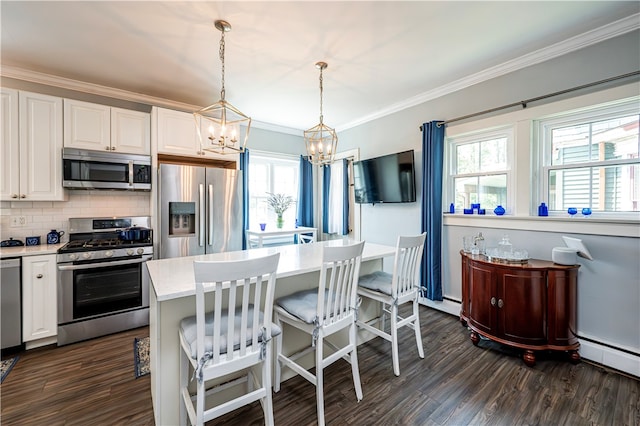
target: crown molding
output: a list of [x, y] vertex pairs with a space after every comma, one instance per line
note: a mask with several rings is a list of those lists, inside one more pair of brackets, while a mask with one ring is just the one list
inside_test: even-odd
[[[0, 69], [0, 76], [63, 89], [139, 103], [153, 106], [166, 108], [183, 111], [195, 111], [201, 109], [202, 106], [195, 105], [147, 95], [143, 94], [110, 87], [71, 79], [12, 66], [6, 65], [2, 65]], [[252, 120], [252, 127], [282, 133], [299, 136], [303, 136], [303, 131], [283, 126]]]
[[145, 104], [152, 106], [164, 107], [178, 110], [195, 111], [202, 107], [185, 103], [124, 90], [81, 81], [69, 79], [64, 77], [48, 74], [7, 65], [2, 65], [0, 72], [0, 76], [34, 83], [85, 93]]
[[[498, 65], [404, 100], [336, 128], [337, 133], [449, 94], [488, 80], [546, 61], [629, 32], [640, 29], [640, 14], [635, 14], [609, 24]], [[154, 106], [186, 111], [194, 111], [203, 107], [185, 103], [128, 91], [24, 69], [3, 64], [0, 68], [0, 76], [86, 93], [140, 103]], [[263, 122], [253, 121], [252, 126], [261, 129], [299, 136], [303, 135], [302, 130], [277, 125]]]
[[303, 137], [303, 130], [288, 127], [269, 123], [252, 120], [251, 128], [259, 128], [263, 130], [271, 131]]
[[336, 131], [343, 131], [429, 101], [500, 76], [558, 57], [597, 43], [640, 29], [640, 14], [635, 14], [601, 27], [527, 54], [520, 57], [452, 82], [448, 84], [412, 97], [400, 102], [395, 103], [385, 108], [336, 128]]

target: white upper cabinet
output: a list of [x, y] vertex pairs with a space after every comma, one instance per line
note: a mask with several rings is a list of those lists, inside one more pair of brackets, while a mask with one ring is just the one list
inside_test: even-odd
[[[204, 158], [238, 162], [239, 158], [239, 154], [235, 153], [226, 155], [209, 152], [202, 149], [198, 133], [196, 127], [196, 122], [192, 113], [178, 111], [161, 108], [154, 108], [157, 119], [157, 146], [159, 154], [168, 154]], [[207, 129], [202, 129], [203, 134], [206, 134]]]
[[81, 149], [98, 150], [111, 150], [110, 107], [96, 104], [73, 100], [64, 99], [64, 146]]
[[117, 152], [137, 154], [150, 155], [150, 114], [142, 112], [111, 107], [111, 150]]
[[1, 118], [0, 141], [2, 164], [2, 168], [0, 171], [0, 192], [2, 200], [10, 200], [13, 194], [17, 199], [20, 193], [19, 178], [20, 162], [19, 147], [18, 91], [13, 89], [1, 88], [1, 103], [0, 108]]
[[63, 201], [66, 195], [62, 187], [63, 105], [61, 98], [22, 91], [17, 92], [3, 87], [2, 92], [2, 160], [2, 178], [0, 199], [11, 201]]
[[167, 154], [171, 154], [187, 156], [202, 155], [200, 150], [197, 132], [195, 126], [195, 122], [192, 114], [183, 112], [160, 108], [154, 108], [157, 112], [158, 134], [158, 153]]
[[21, 198], [26, 198], [27, 201], [35, 201], [64, 200], [66, 195], [62, 185], [62, 174], [63, 121], [62, 119], [63, 103], [61, 98], [45, 95], [20, 91], [19, 96], [20, 158], [20, 178]]
[[64, 99], [64, 147], [147, 155], [150, 155], [150, 115], [146, 113], [80, 101]]

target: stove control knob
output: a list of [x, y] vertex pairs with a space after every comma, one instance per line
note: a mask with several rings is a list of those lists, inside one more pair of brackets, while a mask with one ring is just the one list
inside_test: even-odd
[[130, 256], [134, 255], [134, 250], [132, 249], [127, 249], [126, 252], [127, 255]]
[[69, 257], [70, 260], [73, 261], [77, 260], [78, 259], [78, 255], [76, 254], [70, 254]]
[[137, 250], [137, 254], [141, 255], [144, 254], [144, 249], [142, 248], [138, 248]]
[[91, 253], [87, 252], [86, 252], [82, 254], [82, 256], [84, 259], [88, 259], [91, 258]]
[[114, 252], [111, 250], [109, 250], [104, 253], [104, 256], [108, 258], [113, 256]]

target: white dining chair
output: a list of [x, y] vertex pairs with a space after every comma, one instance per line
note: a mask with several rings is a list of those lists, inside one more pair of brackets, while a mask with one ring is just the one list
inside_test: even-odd
[[[419, 357], [424, 359], [424, 353], [420, 329], [418, 298], [419, 294], [419, 272], [426, 237], [426, 233], [416, 236], [399, 236], [397, 242], [394, 265], [392, 274], [380, 271], [360, 277], [358, 291], [360, 297], [367, 298], [380, 303], [381, 311], [380, 316], [366, 322], [358, 320], [357, 326], [391, 342], [393, 370], [396, 376], [400, 376], [398, 345], [398, 330], [405, 325], [414, 330]], [[412, 303], [412, 313], [405, 318], [401, 317], [398, 310], [400, 306], [408, 303]], [[385, 331], [385, 315], [390, 315], [390, 332]]]
[[[274, 389], [277, 393], [280, 389], [282, 368], [287, 366], [316, 386], [317, 416], [319, 425], [324, 425], [324, 402], [323, 391], [324, 383], [323, 374], [326, 367], [341, 358], [350, 363], [352, 371], [357, 400], [360, 401], [363, 397], [358, 365], [357, 354], [356, 327], [355, 322], [357, 306], [357, 284], [364, 241], [352, 245], [323, 247], [322, 264], [318, 288], [299, 292], [277, 299], [274, 305], [274, 319], [278, 327], [287, 324], [307, 333], [311, 336], [311, 345], [292, 355], [285, 355], [282, 350], [284, 333], [275, 338], [277, 355], [275, 366]], [[326, 339], [330, 336], [344, 329], [348, 330], [348, 343], [340, 348]], [[315, 375], [296, 362], [301, 357], [309, 353], [315, 353]], [[324, 357], [324, 345], [333, 350], [331, 354]]]
[[298, 243], [301, 244], [307, 244], [316, 242], [315, 238], [315, 234], [299, 234], [299, 238]]
[[[272, 318], [275, 276], [280, 254], [276, 253], [265, 257], [236, 261], [193, 261], [196, 286], [196, 315], [184, 318], [179, 326], [180, 350], [180, 422], [198, 425], [258, 400], [262, 403], [265, 425], [273, 425], [272, 380], [272, 356], [271, 339], [280, 334], [281, 329], [272, 323]], [[217, 393], [236, 385], [247, 387], [244, 394], [210, 407], [205, 407], [205, 397], [216, 394], [219, 399], [227, 395]], [[205, 313], [205, 297], [206, 293], [213, 293], [213, 311]], [[196, 380], [196, 392], [193, 396], [189, 390], [189, 383]], [[234, 380], [215, 380], [235, 373]], [[257, 382], [256, 367], [261, 368], [261, 382]]]

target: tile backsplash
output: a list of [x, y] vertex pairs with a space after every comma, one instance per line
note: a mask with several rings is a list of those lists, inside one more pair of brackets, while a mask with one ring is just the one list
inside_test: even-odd
[[[0, 239], [5, 240], [11, 237], [23, 241], [29, 236], [40, 236], [42, 243], [46, 245], [46, 236], [52, 229], [61, 230], [68, 232], [68, 219], [74, 217], [146, 216], [150, 215], [150, 208], [151, 192], [86, 191], [69, 191], [68, 201], [50, 202], [18, 202], [4, 201], [0, 202]], [[24, 218], [24, 225], [18, 226], [12, 226], [12, 219], [16, 219]], [[68, 242], [68, 235], [64, 235], [61, 242]]]

